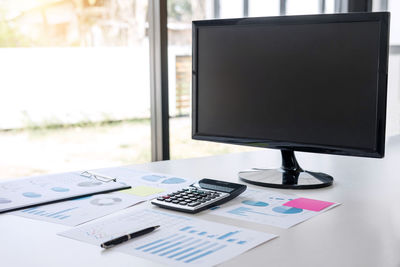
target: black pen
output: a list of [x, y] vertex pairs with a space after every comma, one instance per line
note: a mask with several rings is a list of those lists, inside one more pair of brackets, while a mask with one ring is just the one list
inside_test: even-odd
[[156, 225], [158, 226], [154, 226], [147, 228], [119, 237], [113, 239], [102, 244], [101, 243], [101, 247], [107, 249], [136, 237], [149, 233], [160, 227], [160, 225]]

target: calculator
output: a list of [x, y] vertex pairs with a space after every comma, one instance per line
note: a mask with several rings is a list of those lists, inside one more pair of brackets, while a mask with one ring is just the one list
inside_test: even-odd
[[224, 203], [236, 197], [246, 190], [247, 186], [245, 185], [210, 179], [202, 179], [196, 184], [169, 194], [164, 195], [152, 200], [151, 203], [160, 207], [173, 210], [189, 213], [196, 213]]

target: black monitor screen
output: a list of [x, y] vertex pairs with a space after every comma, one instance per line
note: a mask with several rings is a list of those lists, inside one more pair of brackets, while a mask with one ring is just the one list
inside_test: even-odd
[[273, 23], [230, 24], [224, 25], [206, 25], [197, 27], [194, 71], [195, 95], [195, 135], [257, 140], [269, 140], [274, 142], [356, 149], [371, 151], [377, 151], [380, 119], [378, 115], [379, 105], [379, 60], [381, 47], [381, 21], [346, 21], [323, 23], [319, 21], [314, 22], [278, 23], [275, 19]]

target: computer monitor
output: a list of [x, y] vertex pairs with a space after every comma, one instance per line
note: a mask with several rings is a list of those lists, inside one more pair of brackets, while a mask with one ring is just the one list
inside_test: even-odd
[[371, 13], [358, 13], [208, 20], [193, 22], [192, 131], [193, 139], [269, 148], [280, 149], [282, 154], [282, 167], [270, 170], [256, 169], [240, 172], [239, 177], [244, 181], [258, 185], [285, 188], [317, 188], [331, 185], [334, 179], [328, 174], [303, 170], [297, 162], [293, 151], [298, 151], [378, 158], [384, 157], [388, 58], [389, 12]]

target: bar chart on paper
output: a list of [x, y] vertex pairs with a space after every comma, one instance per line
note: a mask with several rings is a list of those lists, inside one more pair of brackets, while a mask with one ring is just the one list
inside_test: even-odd
[[32, 207], [34, 208], [30, 208], [20, 211], [23, 213], [44, 217], [51, 218], [59, 220], [64, 220], [71, 217], [71, 213], [68, 212], [78, 209], [80, 207], [75, 207], [69, 208], [62, 210], [54, 212], [52, 211], [50, 212], [43, 207]]
[[140, 198], [127, 194], [117, 192], [110, 194], [100, 194], [57, 203], [39, 206], [13, 212], [12, 214], [15, 215], [32, 219], [46, 221], [71, 226], [75, 226], [83, 223], [106, 215], [133, 205], [139, 202]]
[[180, 265], [194, 265], [205, 266], [214, 265], [231, 258], [275, 237], [275, 235], [204, 221], [190, 217], [180, 216], [151, 209], [143, 209], [120, 218], [116, 218], [92, 225], [87, 225], [62, 233], [61, 235], [98, 245], [101, 243], [134, 230], [132, 227], [133, 220], [137, 228], [160, 224], [161, 227], [151, 234], [138, 238], [114, 248], [116, 250], [129, 254], [146, 258], [175, 266]]

